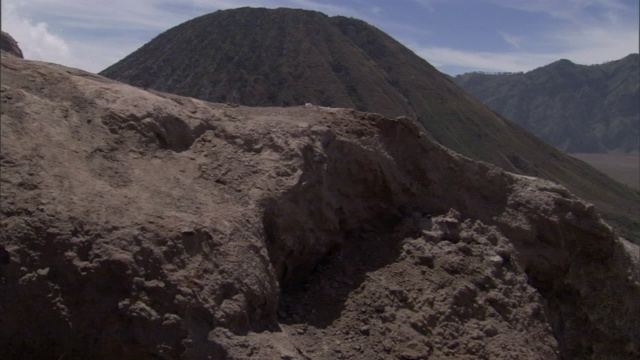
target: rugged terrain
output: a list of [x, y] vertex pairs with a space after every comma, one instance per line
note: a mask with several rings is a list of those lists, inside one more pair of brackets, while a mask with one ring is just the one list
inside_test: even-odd
[[426, 359], [430, 358], [539, 359], [632, 359], [640, 355], [640, 255], [638, 246], [618, 237], [600, 218], [595, 207], [571, 194], [566, 188], [542, 179], [518, 175], [456, 154], [429, 139], [420, 126], [409, 118], [390, 119], [376, 114], [315, 106], [284, 108], [236, 107], [135, 88], [87, 72], [1, 55], [1, 128], [0, 352], [6, 359]]
[[562, 184], [578, 195], [597, 205], [607, 220], [624, 236], [640, 244], [640, 193], [618, 183], [587, 165], [546, 144], [515, 124], [497, 114], [467, 94], [423, 59], [381, 31], [359, 20], [340, 17], [329, 17], [321, 13], [301, 10], [241, 8], [216, 12], [193, 19], [164, 32], [100, 74], [133, 85], [216, 102], [225, 102], [253, 106], [285, 106], [311, 104], [335, 107], [343, 107], [378, 113], [388, 117], [404, 116], [418, 121], [433, 139], [460, 154], [499, 166], [506, 170], [526, 175], [540, 177]]
[[568, 60], [561, 60], [525, 73], [497, 74], [470, 73], [457, 76], [453, 79], [457, 84], [495, 110], [551, 144], [566, 152], [573, 153], [638, 153], [640, 148], [640, 58], [638, 54], [632, 54], [622, 59], [598, 65], [587, 66], [575, 64]]

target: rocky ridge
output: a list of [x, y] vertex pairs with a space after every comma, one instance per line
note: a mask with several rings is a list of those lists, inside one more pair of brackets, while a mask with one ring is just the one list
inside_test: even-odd
[[274, 359], [581, 358], [632, 358], [639, 355], [640, 269], [638, 246], [618, 237], [600, 218], [595, 208], [550, 181], [508, 173], [494, 166], [462, 157], [431, 141], [413, 120], [325, 107], [263, 108], [235, 107], [136, 88], [78, 70], [2, 55], [1, 227], [0, 258], [0, 350], [7, 358], [238, 359]]

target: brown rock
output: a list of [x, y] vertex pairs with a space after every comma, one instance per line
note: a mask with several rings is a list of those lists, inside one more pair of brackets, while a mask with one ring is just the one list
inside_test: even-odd
[[7, 358], [84, 358], [289, 359], [378, 358], [382, 355], [393, 358], [631, 358], [639, 353], [640, 277], [637, 246], [617, 237], [591, 207], [558, 185], [538, 179], [514, 175], [452, 153], [398, 121], [372, 114], [318, 107], [272, 108], [233, 107], [135, 88], [78, 70], [3, 56], [2, 77], [0, 299], [0, 352]]

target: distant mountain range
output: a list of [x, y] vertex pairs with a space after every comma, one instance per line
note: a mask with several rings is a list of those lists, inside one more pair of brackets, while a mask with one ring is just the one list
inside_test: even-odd
[[568, 60], [561, 60], [526, 73], [504, 74], [469, 73], [457, 76], [453, 80], [461, 87], [493, 109], [560, 149], [570, 153], [605, 153], [609, 152], [630, 153], [638, 153], [640, 140], [640, 59], [638, 54], [632, 54], [622, 59], [598, 65], [585, 66], [575, 64]]
[[639, 193], [614, 181], [582, 162], [566, 155], [490, 109], [455, 85], [450, 79], [413, 52], [383, 32], [360, 20], [342, 17], [329, 17], [321, 13], [303, 10], [243, 8], [216, 12], [193, 19], [164, 32], [122, 60], [103, 71], [101, 75], [133, 85], [216, 102], [224, 102], [255, 106], [285, 106], [309, 103], [331, 107], [343, 107], [382, 114], [388, 117], [405, 116], [420, 123], [430, 136], [442, 144], [465, 156], [495, 164], [510, 172], [546, 178], [566, 186], [574, 193], [598, 205], [605, 218], [629, 238], [640, 238]]

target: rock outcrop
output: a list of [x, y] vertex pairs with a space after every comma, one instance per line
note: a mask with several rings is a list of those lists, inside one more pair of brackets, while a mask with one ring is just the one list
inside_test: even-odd
[[22, 52], [14, 38], [3, 30], [0, 34], [0, 52], [7, 53], [16, 56], [20, 58], [24, 58]]
[[594, 208], [560, 186], [544, 180], [510, 174], [496, 167], [462, 157], [429, 140], [417, 124], [406, 118], [388, 119], [376, 114], [312, 106], [288, 108], [234, 107], [136, 88], [81, 71], [2, 55], [1, 225], [0, 258], [0, 351], [5, 358], [236, 359], [268, 359], [585, 358], [631, 358], [640, 354], [640, 274], [638, 246], [616, 236]]

